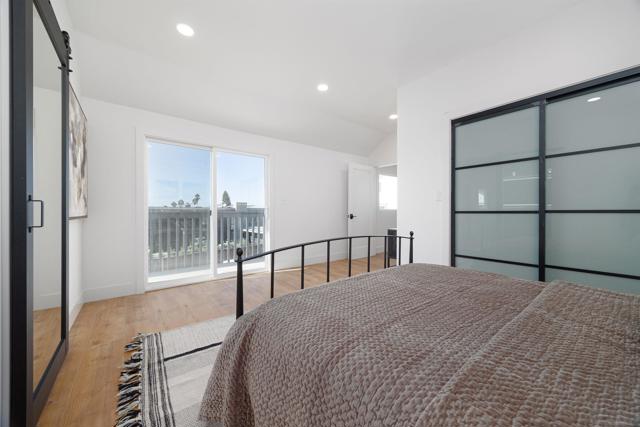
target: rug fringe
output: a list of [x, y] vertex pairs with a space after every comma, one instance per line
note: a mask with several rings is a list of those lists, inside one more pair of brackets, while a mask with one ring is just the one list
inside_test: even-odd
[[133, 352], [125, 363], [121, 372], [118, 389], [117, 416], [115, 427], [143, 427], [141, 407], [142, 389], [142, 372], [144, 340], [145, 334], [138, 334], [125, 347], [125, 352]]

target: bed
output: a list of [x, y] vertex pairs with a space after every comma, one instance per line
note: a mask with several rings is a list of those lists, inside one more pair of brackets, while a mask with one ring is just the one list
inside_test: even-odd
[[462, 425], [638, 425], [640, 421], [640, 297], [614, 293], [562, 282], [543, 283], [520, 280], [494, 274], [423, 264], [409, 264], [342, 280], [272, 300], [239, 318], [226, 337], [215, 364], [201, 406], [200, 419], [230, 427], [275, 426], [411, 426]]

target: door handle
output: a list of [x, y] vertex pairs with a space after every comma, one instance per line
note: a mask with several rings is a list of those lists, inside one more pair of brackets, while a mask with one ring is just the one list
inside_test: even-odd
[[348, 213], [348, 218], [352, 220], [353, 219], [357, 217], [357, 216], [351, 213], [349, 215]]
[[33, 229], [38, 228], [43, 228], [44, 226], [44, 201], [42, 200], [37, 199], [33, 199], [31, 195], [28, 198], [28, 202], [33, 203], [39, 203], [40, 205], [40, 225], [32, 225], [28, 226], [28, 230], [30, 233]]

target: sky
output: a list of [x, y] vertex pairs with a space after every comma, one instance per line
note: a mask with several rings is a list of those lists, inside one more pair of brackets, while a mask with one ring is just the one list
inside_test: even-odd
[[[211, 207], [211, 150], [202, 149], [157, 142], [148, 142], [148, 206], [170, 206], [173, 201], [184, 200], [184, 202], [193, 204], [194, 195], [199, 193], [200, 199], [197, 206]], [[233, 206], [237, 202], [247, 202], [249, 206], [264, 207], [265, 199], [264, 177], [265, 160], [261, 157], [218, 151], [216, 155], [216, 184], [218, 204], [220, 205], [223, 191], [227, 190]]]

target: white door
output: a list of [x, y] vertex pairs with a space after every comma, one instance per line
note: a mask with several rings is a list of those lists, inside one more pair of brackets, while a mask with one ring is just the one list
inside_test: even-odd
[[[375, 192], [374, 185], [375, 171], [373, 167], [354, 163], [350, 163], [348, 171], [348, 211], [346, 216], [348, 225], [348, 236], [355, 236], [370, 235], [373, 234], [375, 220]], [[355, 239], [353, 242], [352, 257], [355, 258], [367, 257], [367, 239]]]

